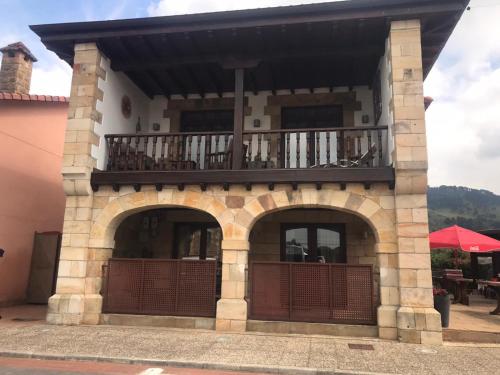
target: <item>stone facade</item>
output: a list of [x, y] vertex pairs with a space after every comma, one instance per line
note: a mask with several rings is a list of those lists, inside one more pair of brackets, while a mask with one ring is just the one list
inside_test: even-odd
[[[103, 300], [99, 293], [101, 282], [101, 267], [112, 254], [116, 229], [125, 218], [137, 212], [157, 208], [190, 208], [208, 213], [216, 219], [223, 231], [222, 252], [223, 262], [221, 298], [217, 304], [216, 330], [241, 331], [247, 330], [246, 273], [251, 245], [249, 239], [254, 224], [266, 215], [291, 208], [331, 209], [355, 215], [373, 234], [370, 253], [359, 252], [358, 262], [366, 261], [376, 265], [379, 275], [378, 333], [379, 337], [423, 344], [439, 344], [442, 340], [439, 314], [432, 307], [432, 291], [428, 234], [426, 193], [427, 173], [420, 26], [418, 21], [392, 22], [390, 34], [388, 55], [391, 67], [392, 104], [394, 115], [394, 164], [396, 175], [395, 191], [384, 184], [373, 184], [369, 190], [361, 184], [347, 184], [344, 188], [337, 184], [324, 184], [319, 191], [314, 185], [300, 184], [295, 191], [290, 185], [275, 184], [273, 192], [266, 185], [254, 185], [250, 191], [243, 186], [231, 186], [227, 192], [220, 186], [209, 186], [204, 192], [197, 186], [186, 186], [184, 191], [169, 187], [157, 192], [154, 186], [143, 186], [139, 193], [131, 187], [122, 187], [118, 193], [109, 186], [92, 193], [89, 182], [91, 170], [95, 163], [90, 151], [99, 141], [94, 132], [100, 121], [100, 115], [96, 110], [96, 103], [104, 97], [98, 86], [98, 80], [105, 78], [100, 66], [100, 54], [94, 44], [77, 45], [63, 171], [65, 190], [68, 196], [57, 293], [50, 301], [48, 321], [52, 323], [75, 324], [98, 324]], [[356, 106], [355, 97], [346, 97], [352, 108]], [[273, 98], [270, 103], [278, 108], [284, 104]], [[352, 245], [364, 247], [366, 243]]]

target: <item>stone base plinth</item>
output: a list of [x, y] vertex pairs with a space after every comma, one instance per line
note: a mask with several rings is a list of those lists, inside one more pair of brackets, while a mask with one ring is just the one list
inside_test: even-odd
[[427, 345], [442, 345], [443, 341], [441, 322], [440, 314], [432, 308], [400, 307], [397, 312], [398, 336], [399, 341], [406, 343], [422, 344]]

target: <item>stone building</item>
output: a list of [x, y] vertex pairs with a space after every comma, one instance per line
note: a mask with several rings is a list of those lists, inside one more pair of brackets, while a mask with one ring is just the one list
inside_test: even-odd
[[315, 332], [379, 337], [415, 343], [436, 344], [442, 341], [440, 316], [433, 308], [427, 217], [427, 159], [423, 82], [465, 8], [465, 0], [382, 0], [343, 2], [131, 20], [31, 26], [48, 48], [74, 67], [62, 173], [67, 200], [57, 290], [49, 304], [48, 322], [56, 324], [144, 323], [218, 329], [222, 331]]

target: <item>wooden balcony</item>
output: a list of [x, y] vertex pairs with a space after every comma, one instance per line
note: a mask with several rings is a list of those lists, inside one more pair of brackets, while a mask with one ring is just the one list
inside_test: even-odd
[[235, 145], [233, 132], [122, 134], [105, 135], [108, 148], [108, 158], [105, 171], [94, 170], [91, 180], [92, 188], [96, 190], [103, 185], [112, 185], [115, 190], [126, 185], [133, 185], [136, 190], [140, 190], [142, 185], [155, 185], [159, 191], [166, 185], [173, 185], [182, 190], [188, 184], [200, 185], [203, 191], [209, 185], [221, 185], [227, 190], [231, 184], [242, 184], [251, 189], [252, 184], [268, 184], [271, 191], [275, 184], [286, 183], [296, 188], [299, 183], [314, 183], [319, 189], [323, 183], [340, 183], [344, 189], [347, 183], [363, 183], [367, 189], [374, 183], [385, 182], [392, 188], [394, 181], [393, 168], [387, 165], [387, 126], [372, 127], [301, 129], [291, 129], [243, 131], [241, 144]]

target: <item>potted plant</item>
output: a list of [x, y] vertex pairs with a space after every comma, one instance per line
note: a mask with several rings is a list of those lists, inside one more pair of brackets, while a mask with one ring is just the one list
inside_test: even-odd
[[451, 299], [449, 294], [446, 289], [438, 288], [433, 288], [434, 302], [434, 307], [441, 315], [441, 322], [443, 328], [448, 328], [449, 324], [450, 313]]

